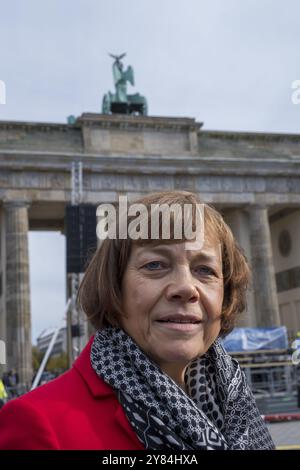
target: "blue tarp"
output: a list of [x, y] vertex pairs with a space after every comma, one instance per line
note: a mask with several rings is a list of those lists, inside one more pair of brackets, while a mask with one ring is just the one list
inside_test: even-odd
[[266, 350], [275, 349], [284, 349], [288, 348], [288, 344], [287, 331], [285, 325], [280, 327], [258, 328], [235, 328], [228, 336], [223, 339], [223, 345], [228, 352], [241, 351]]

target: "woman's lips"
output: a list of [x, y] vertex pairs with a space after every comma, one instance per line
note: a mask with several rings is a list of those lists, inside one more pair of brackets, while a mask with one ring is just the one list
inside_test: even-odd
[[202, 321], [196, 322], [186, 322], [166, 321], [156, 321], [163, 329], [176, 331], [187, 332], [193, 332], [198, 330], [202, 328]]

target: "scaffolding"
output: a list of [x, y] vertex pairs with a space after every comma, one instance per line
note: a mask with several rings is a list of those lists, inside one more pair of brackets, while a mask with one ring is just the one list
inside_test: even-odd
[[255, 396], [264, 397], [276, 397], [297, 394], [298, 371], [291, 359], [291, 352], [287, 349], [277, 349], [275, 350], [264, 350], [236, 352], [231, 352], [230, 355], [237, 359], [247, 378], [247, 380]]
[[[84, 318], [83, 313], [77, 306], [76, 301], [78, 291], [83, 275], [82, 273], [72, 272], [67, 274], [67, 282], [68, 296], [70, 296], [71, 301], [71, 305], [68, 311], [67, 318], [67, 351], [69, 368], [79, 355], [88, 340], [88, 327], [87, 320]], [[71, 204], [74, 206], [79, 206], [83, 200], [83, 165], [81, 161], [73, 161], [71, 168]], [[80, 222], [78, 228], [82, 235], [83, 227]]]

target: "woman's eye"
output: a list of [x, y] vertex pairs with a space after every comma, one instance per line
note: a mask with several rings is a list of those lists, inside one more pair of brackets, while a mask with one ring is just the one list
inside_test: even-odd
[[199, 273], [209, 275], [216, 275], [215, 271], [211, 268], [207, 266], [198, 266], [196, 269]]
[[151, 261], [153, 262], [149, 262], [142, 267], [148, 269], [152, 271], [156, 270], [162, 267], [163, 267], [163, 263], [160, 261]]

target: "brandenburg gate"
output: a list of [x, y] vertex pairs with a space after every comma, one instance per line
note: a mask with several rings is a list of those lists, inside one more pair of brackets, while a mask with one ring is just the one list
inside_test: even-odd
[[65, 206], [71, 202], [71, 170], [73, 162], [81, 162], [83, 171], [83, 203], [115, 203], [120, 195], [126, 195], [131, 199], [151, 191], [177, 189], [194, 191], [200, 195], [203, 201], [215, 205], [223, 214], [251, 263], [253, 274], [253, 286], [248, 295], [248, 308], [241, 320], [243, 326], [272, 326], [286, 324], [290, 333], [300, 329], [300, 253], [298, 245], [300, 230], [300, 135], [206, 131], [194, 119], [111, 114], [112, 115], [85, 113], [71, 124], [20, 122], [0, 122], [0, 338], [7, 345], [7, 369], [15, 368], [19, 372], [21, 382], [29, 384], [32, 376], [31, 361], [31, 329], [28, 230], [55, 230], [64, 232]]

